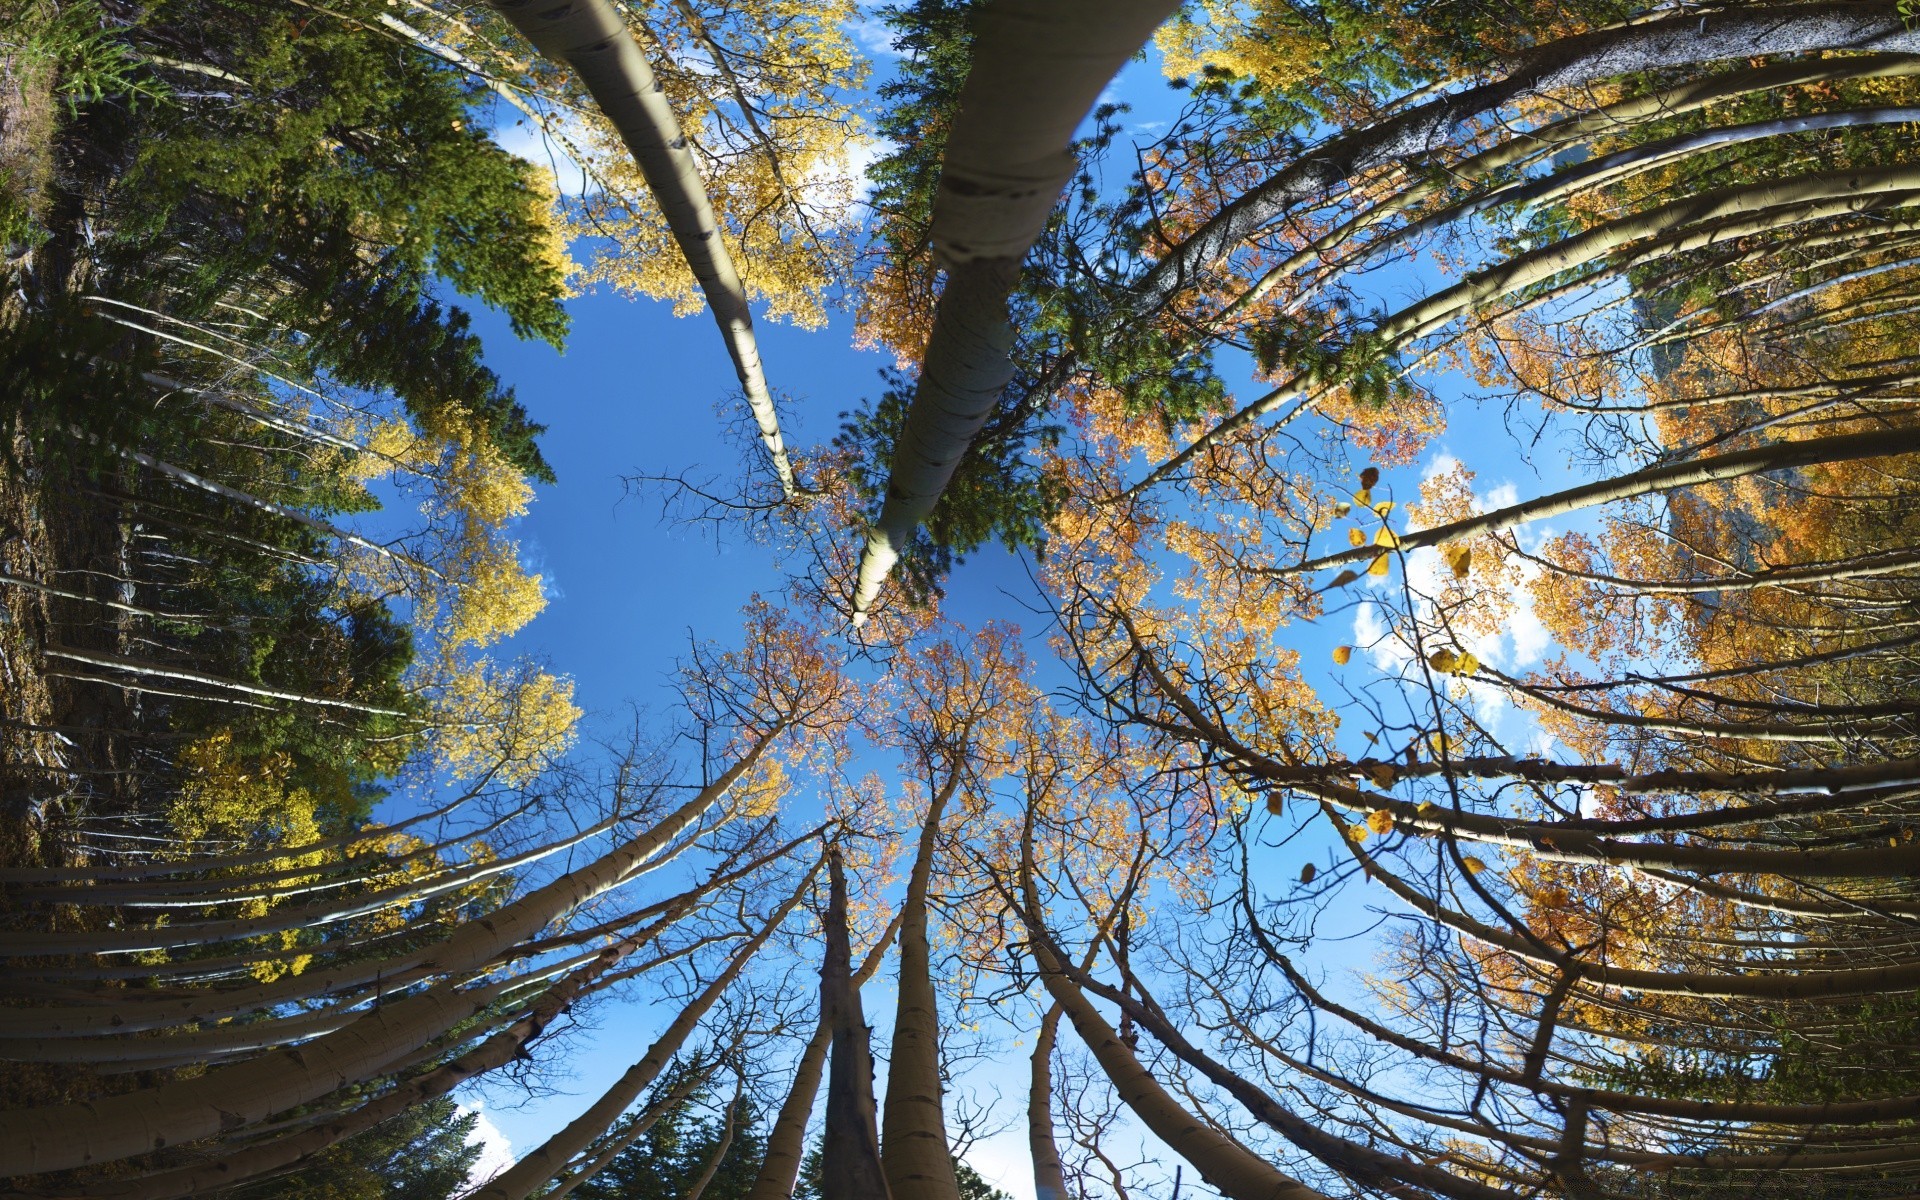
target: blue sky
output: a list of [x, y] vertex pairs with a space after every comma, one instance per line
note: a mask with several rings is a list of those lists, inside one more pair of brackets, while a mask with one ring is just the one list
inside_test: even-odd
[[[667, 305], [595, 292], [570, 302], [574, 326], [565, 353], [514, 339], [503, 319], [476, 313], [490, 363], [548, 431], [541, 444], [560, 481], [543, 489], [516, 531], [528, 565], [543, 575], [551, 599], [546, 611], [509, 643], [512, 652], [539, 656], [575, 681], [588, 737], [625, 726], [632, 706], [670, 713], [669, 676], [692, 639], [733, 640], [741, 608], [757, 592], [776, 592], [782, 579], [768, 550], [735, 537], [716, 543], [711, 531], [663, 521], [658, 493], [633, 494], [625, 480], [636, 474], [730, 475], [739, 468], [745, 416], [728, 359], [707, 315], [675, 319]], [[819, 332], [762, 322], [759, 333], [769, 380], [785, 402], [783, 429], [790, 444], [805, 446], [832, 437], [840, 414], [876, 392], [885, 356], [853, 347], [851, 319], [841, 312]], [[599, 1010], [599, 1031], [575, 1046], [552, 1081], [564, 1093], [514, 1108], [511, 1090], [494, 1087], [485, 1100], [487, 1121], [518, 1151], [525, 1152], [565, 1122], [638, 1056], [661, 1021], [641, 1004], [626, 1002]], [[1391, 473], [1378, 495], [1412, 499], [1422, 473], [1455, 458], [1491, 460], [1476, 483], [1491, 500], [1512, 489], [1532, 495], [1567, 478], [1567, 464], [1555, 450], [1521, 453], [1507, 437], [1498, 412], [1465, 409], [1415, 466]], [[998, 616], [1024, 625], [1035, 658], [1047, 655], [1032, 615], [1017, 599], [1031, 592], [1022, 563], [996, 548], [975, 555], [949, 582], [949, 612], [970, 626]], [[1024, 1048], [974, 1073], [975, 1090], [1006, 1089], [999, 1115], [1010, 1128], [978, 1145], [969, 1157], [985, 1175], [1023, 1199], [1031, 1194], [1022, 1132], [1012, 1124], [1025, 1098]], [[1182, 94], [1168, 90], [1152, 63], [1135, 63], [1107, 96], [1134, 105], [1128, 120], [1145, 142], [1176, 112]], [[1369, 617], [1363, 605], [1289, 632], [1316, 684], [1333, 684], [1332, 646], [1363, 639]], [[884, 1046], [894, 996], [885, 972], [867, 991], [868, 1013]], [[1541, 649], [1522, 623], [1507, 632], [1505, 652], [1522, 657]], [[1327, 860], [1322, 845], [1291, 846], [1281, 867], [1291, 877], [1305, 855]], [[1415, 277], [1388, 274], [1376, 281], [1384, 299], [1411, 290]], [[1365, 941], [1331, 951], [1341, 965], [1364, 966]], [[1371, 919], [1355, 908], [1347, 913], [1356, 929]], [[1392, 669], [1391, 656], [1375, 654], [1372, 666]]]

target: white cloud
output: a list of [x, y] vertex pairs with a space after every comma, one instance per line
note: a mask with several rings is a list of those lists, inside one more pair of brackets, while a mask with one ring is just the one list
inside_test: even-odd
[[469, 1170], [467, 1185], [469, 1189], [476, 1188], [492, 1179], [514, 1163], [515, 1157], [510, 1141], [485, 1114], [483, 1100], [470, 1105], [462, 1104], [457, 1107], [460, 1114], [475, 1113], [478, 1119], [467, 1140], [467, 1146], [481, 1146], [481, 1153]]
[[[598, 190], [597, 185], [557, 140], [550, 137], [530, 119], [518, 115], [512, 123], [502, 124], [492, 131], [492, 139], [510, 154], [553, 172], [560, 192], [565, 196], [578, 197]], [[585, 138], [584, 128], [560, 120], [556, 127], [563, 138], [577, 145]]]
[[877, 12], [864, 12], [846, 25], [847, 30], [866, 53], [873, 58], [897, 58], [902, 57], [894, 46], [895, 32]]

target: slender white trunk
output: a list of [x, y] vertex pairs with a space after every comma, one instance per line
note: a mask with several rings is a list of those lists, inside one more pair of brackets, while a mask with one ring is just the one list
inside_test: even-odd
[[654, 196], [677, 244], [705, 297], [725, 341], [769, 459], [787, 497], [795, 495], [793, 475], [759, 353], [746, 291], [720, 230], [719, 223], [681, 127], [643, 51], [619, 11], [607, 0], [571, 0], [557, 5], [541, 0], [493, 0], [494, 6], [544, 55], [573, 69], [626, 144]]
[[933, 508], [1012, 376], [1007, 302], [1023, 261], [1078, 164], [1069, 147], [1074, 131], [1108, 82], [1176, 7], [1174, 0], [993, 0], [976, 17], [973, 61], [949, 135], [930, 233], [935, 255], [948, 272], [914, 397], [895, 445], [884, 503], [866, 537], [852, 599], [854, 624], [864, 622], [891, 570]]
[[882, 1126], [882, 1160], [890, 1189], [896, 1200], [960, 1200], [943, 1118], [937, 1001], [931, 975], [928, 927], [928, 896], [943, 811], [960, 784], [960, 774], [956, 765], [946, 783], [931, 794], [901, 910], [898, 997]]

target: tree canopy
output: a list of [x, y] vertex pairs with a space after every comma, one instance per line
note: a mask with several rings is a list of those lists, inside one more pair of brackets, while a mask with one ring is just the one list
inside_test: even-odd
[[[340, 4], [19, 0], [0, 40], [0, 379], [0, 616], [0, 1173], [20, 1195], [156, 1200], [190, 1196], [996, 1200], [977, 1147], [1022, 1144], [1041, 1200], [1206, 1192], [1235, 1200], [1820, 1197], [1894, 1200], [1918, 1189], [1920, 425], [1914, 291], [1920, 284], [1920, 31], [1895, 0], [1791, 0], [1717, 8], [1592, 0], [899, 2], [858, 28], [851, 3]], [[672, 672], [672, 708], [584, 739], [570, 681], [511, 641], [548, 601], [514, 534], [550, 470], [538, 420], [489, 365], [458, 295], [557, 345], [577, 288], [708, 308], [720, 339], [645, 352], [727, 355], [758, 441], [731, 484], [665, 479], [667, 514], [770, 549], [757, 595], [702, 598], [738, 619], [700, 631]], [[761, 360], [754, 315], [818, 327], [836, 307], [895, 364], [817, 445], [787, 442], [781, 363]], [[545, 1088], [583, 1043], [617, 1057], [496, 1175], [480, 1179], [457, 1097], [482, 1078]], [[948, 597], [993, 541], [1022, 556], [1026, 586], [985, 619]], [[509, 121], [539, 129], [557, 172], [501, 148]], [[1149, 86], [1175, 98], [1167, 122], [1129, 122], [1123, 104]], [[864, 202], [852, 174], [869, 129], [881, 139]]]

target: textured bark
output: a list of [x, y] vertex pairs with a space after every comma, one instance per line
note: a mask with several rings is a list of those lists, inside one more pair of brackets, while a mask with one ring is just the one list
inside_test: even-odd
[[891, 1195], [881, 1160], [873, 1090], [873, 1064], [859, 991], [851, 977], [846, 885], [838, 846], [829, 846], [830, 901], [823, 919], [825, 939], [821, 986], [823, 1018], [831, 1025], [830, 1069], [822, 1150], [823, 1165], [822, 1200], [890, 1200]]
[[792, 472], [761, 361], [746, 292], [720, 231], [717, 218], [682, 129], [642, 49], [617, 9], [607, 0], [494, 0], [494, 6], [544, 55], [571, 68], [620, 135], [639, 166], [681, 252], [700, 287], [724, 339], [771, 464], [788, 498], [795, 494]]
[[1073, 132], [1113, 75], [1178, 5], [1170, 0], [996, 0], [979, 10], [971, 68], [948, 139], [930, 233], [936, 255], [948, 271], [916, 391], [895, 446], [884, 505], [866, 537], [852, 602], [855, 624], [864, 621], [892, 567], [935, 505], [1012, 375], [1007, 301], [1021, 264], [1077, 164], [1068, 146]]
[[[1820, 173], [1786, 181], [1723, 189], [1608, 223], [1477, 272], [1454, 285], [1394, 313], [1371, 332], [1386, 348], [1395, 349], [1441, 331], [1463, 314], [1619, 252], [1603, 269], [1609, 277], [1686, 252], [1815, 220], [1868, 213], [1906, 203], [1920, 190], [1920, 167], [1905, 167]], [[1172, 475], [1225, 436], [1249, 426], [1290, 403], [1300, 402], [1281, 423], [1291, 420], [1332, 382], [1315, 371], [1302, 371], [1210, 427], [1186, 447], [1150, 471], [1126, 493], [1135, 496]], [[1594, 279], [1584, 276], [1528, 298], [1515, 312], [1591, 288]]]
[[[803, 1162], [805, 1132], [824, 1072], [834, 1030], [828, 1014], [822, 1011], [815, 1031], [796, 1064], [794, 1080], [768, 1134], [762, 1164], [745, 1200], [790, 1200]], [[875, 975], [900, 926], [898, 913], [852, 976], [855, 989]]]
[[1460, 128], [1516, 101], [1592, 84], [1629, 73], [1655, 71], [1719, 61], [1826, 50], [1920, 53], [1920, 31], [1908, 27], [1891, 0], [1741, 8], [1699, 16], [1691, 14], [1610, 28], [1549, 43], [1523, 54], [1501, 79], [1437, 98], [1369, 127], [1336, 137], [1229, 203], [1151, 269], [1138, 288], [1145, 302], [1156, 305], [1192, 283], [1208, 265], [1225, 257], [1251, 235], [1300, 203], [1324, 199], [1354, 177], [1382, 168], [1423, 161], [1451, 146]]
[[1067, 1194], [1063, 1170], [1054, 1136], [1051, 1061], [1063, 1008], [1057, 1001], [1046, 1013], [1038, 1032], [1032, 1057], [1028, 1103], [1028, 1137], [1030, 1156], [1034, 1173], [1036, 1200], [1066, 1200]]
[[387, 987], [422, 978], [428, 969], [446, 975], [483, 967], [511, 948], [534, 938], [548, 923], [665, 860], [658, 856], [681, 834], [698, 822], [755, 763], [777, 735], [772, 731], [723, 774], [654, 827], [598, 859], [456, 930], [438, 942], [387, 958], [319, 968], [268, 983], [224, 991], [193, 991], [131, 1007], [105, 1006], [79, 1010], [45, 1009], [0, 1009], [0, 1036], [81, 1036], [93, 1033], [124, 1033], [177, 1027], [189, 1021], [243, 1015], [264, 1007], [303, 998], [338, 993], [377, 983]]
[[882, 1126], [883, 1165], [891, 1191], [898, 1200], [960, 1200], [943, 1118], [937, 1001], [931, 976], [927, 900], [943, 811], [958, 787], [960, 777], [957, 770], [931, 795], [901, 911], [898, 997]]
[[[1890, 456], [1920, 451], [1920, 428], [1896, 427], [1874, 431], [1780, 443], [1684, 462], [1655, 466], [1442, 525], [1406, 533], [1398, 539], [1402, 553], [1566, 514], [1605, 503], [1768, 472], [1825, 463]], [[1371, 546], [1342, 551], [1271, 571], [1278, 575], [1294, 575], [1340, 565], [1369, 562], [1383, 550]]]
[[[247, 1127], [339, 1089], [379, 1076], [395, 1062], [483, 1011], [504, 984], [461, 992], [452, 982], [506, 948], [533, 937], [551, 921], [608, 890], [702, 816], [757, 759], [767, 743], [763, 742], [659, 825], [606, 856], [458, 929], [442, 942], [407, 957], [408, 965], [427, 961], [446, 979], [425, 992], [374, 1008], [347, 1027], [292, 1048], [152, 1088], [77, 1105], [50, 1106], [17, 1114], [0, 1131], [0, 1175], [41, 1173], [114, 1160]], [[162, 1028], [178, 1022], [177, 1007], [193, 1007], [200, 998], [191, 995], [182, 1002], [156, 1003], [147, 1028]], [[105, 1028], [115, 1028], [116, 1010], [85, 1014], [105, 1017]], [[31, 1016], [35, 1010], [16, 1010], [7, 1016]]]
[[607, 946], [586, 966], [558, 980], [535, 1001], [530, 1012], [455, 1059], [401, 1083], [384, 1094], [294, 1133], [259, 1140], [211, 1161], [134, 1178], [88, 1185], [74, 1194], [104, 1200], [171, 1200], [198, 1195], [286, 1170], [356, 1134], [364, 1132], [418, 1104], [445, 1095], [467, 1081], [498, 1068], [525, 1054], [527, 1045], [576, 1000], [603, 985], [608, 972], [658, 932], [658, 927]]
[[[23, 931], [0, 934], [0, 957], [8, 956], [130, 953], [218, 943], [297, 929], [316, 928], [402, 905], [423, 901], [524, 867], [604, 833], [618, 822], [613, 818], [560, 841], [505, 858], [473, 863], [458, 869], [401, 886], [329, 903], [283, 906], [256, 918], [176, 922], [156, 927], [86, 933]], [[122, 902], [139, 908], [139, 900], [130, 898]]]

